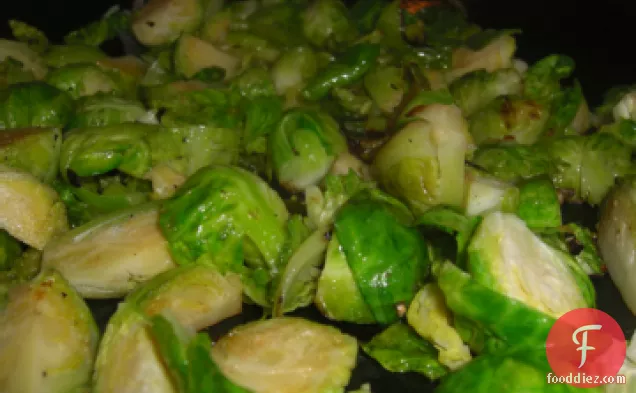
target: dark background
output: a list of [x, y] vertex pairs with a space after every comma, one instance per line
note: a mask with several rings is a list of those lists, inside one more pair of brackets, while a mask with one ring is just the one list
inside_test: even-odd
[[[598, 103], [603, 92], [614, 85], [636, 83], [636, 75], [632, 74], [636, 36], [636, 29], [633, 24], [636, 13], [636, 1], [605, 0], [601, 2], [586, 2], [579, 0], [534, 0], [526, 1], [504, 0], [464, 0], [472, 20], [486, 27], [499, 28], [518, 28], [524, 31], [518, 38], [518, 55], [527, 60], [532, 61], [550, 53], [562, 53], [572, 56], [577, 62], [576, 76], [580, 79], [587, 97], [592, 104]], [[111, 5], [118, 4], [129, 9], [133, 0], [13, 0], [10, 5], [0, 5], [0, 20], [21, 19], [42, 29], [54, 40], [59, 40], [65, 33], [100, 17]], [[9, 31], [6, 23], [0, 23], [0, 37], [9, 37]]]

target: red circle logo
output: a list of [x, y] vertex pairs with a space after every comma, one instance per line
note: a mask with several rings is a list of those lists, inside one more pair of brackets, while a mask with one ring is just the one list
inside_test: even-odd
[[620, 325], [609, 315], [599, 310], [590, 308], [572, 310], [559, 318], [551, 329], [547, 339], [546, 348], [547, 359], [555, 375], [548, 375], [548, 382], [555, 383], [564, 383], [581, 388], [594, 387], [613, 383], [626, 357], [626, 341]]

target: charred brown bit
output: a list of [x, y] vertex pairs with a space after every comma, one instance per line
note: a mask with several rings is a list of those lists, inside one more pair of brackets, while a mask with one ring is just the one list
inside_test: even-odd
[[4, 132], [0, 133], [0, 146], [7, 146], [33, 135], [36, 135], [42, 132], [43, 130], [39, 128], [26, 128], [22, 129], [16, 129], [9, 132]]

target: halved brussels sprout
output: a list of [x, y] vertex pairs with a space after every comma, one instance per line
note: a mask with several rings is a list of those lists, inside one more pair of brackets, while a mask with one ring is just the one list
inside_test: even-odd
[[233, 271], [241, 274], [246, 295], [255, 302], [263, 306], [269, 306], [270, 299], [269, 286], [273, 277], [280, 273], [280, 257], [287, 240], [285, 224], [289, 215], [283, 201], [267, 183], [255, 174], [236, 167], [210, 166], [201, 169], [189, 178], [171, 199], [164, 202], [159, 222], [163, 233], [169, 241], [171, 254], [178, 264], [208, 264], [216, 266], [223, 271]]
[[240, 313], [242, 309], [242, 288], [240, 277], [233, 273], [221, 274], [215, 267], [196, 265], [177, 267], [156, 276], [142, 285], [126, 298], [126, 303], [134, 304], [141, 312], [148, 316], [166, 314], [186, 328], [198, 331]]
[[522, 92], [522, 79], [519, 73], [513, 68], [506, 68], [490, 73], [484, 70], [479, 70], [468, 74], [452, 83], [449, 88], [458, 106], [462, 109], [464, 116], [469, 116], [487, 106], [495, 99], [502, 96], [517, 95]]
[[239, 59], [217, 48], [213, 45], [196, 37], [189, 35], [183, 35], [178, 41], [174, 56], [176, 71], [187, 78], [191, 78], [200, 71], [207, 68], [218, 67], [225, 71], [225, 79], [228, 79], [235, 75], [239, 64]]
[[505, 34], [493, 40], [486, 46], [476, 51], [466, 47], [460, 48], [454, 51], [452, 58], [452, 68], [447, 74], [446, 78], [449, 82], [469, 73], [478, 70], [484, 70], [491, 72], [499, 69], [510, 68], [512, 64], [512, 60], [516, 50], [516, 42], [513, 36]]
[[364, 77], [364, 85], [366, 90], [377, 106], [385, 113], [392, 113], [396, 107], [400, 104], [407, 88], [404, 78], [404, 72], [403, 68], [394, 66], [380, 66], [370, 70]]
[[336, 213], [334, 223], [335, 233], [341, 245], [358, 288], [364, 300], [378, 323], [383, 324], [393, 323], [399, 318], [400, 308], [412, 300], [429, 271], [429, 261], [426, 244], [416, 229], [411, 227], [413, 218], [410, 211], [398, 201], [377, 190], [369, 190], [356, 195]]
[[317, 71], [317, 62], [316, 55], [310, 47], [301, 46], [290, 50], [283, 53], [272, 69], [272, 75], [276, 89], [279, 94], [285, 94], [290, 90], [298, 93], [307, 81], [314, 76]]
[[[127, 297], [110, 320], [99, 348], [94, 375], [94, 392], [99, 393], [135, 393], [139, 392], [178, 393], [193, 393], [198, 390], [186, 390], [173, 377], [182, 369], [173, 369], [182, 365], [174, 365], [175, 359], [165, 352], [166, 347], [174, 344], [164, 334], [157, 336], [156, 317], [168, 317], [173, 323], [173, 327], [184, 331], [182, 335], [192, 335], [196, 330], [209, 326], [240, 312], [242, 301], [241, 287], [239, 277], [232, 275], [222, 275], [214, 267], [194, 266], [179, 267], [159, 275], [141, 286]], [[208, 365], [195, 362], [187, 366], [193, 371]], [[122, 378], [125, 374], [131, 378]]]
[[16, 169], [0, 165], [0, 195], [4, 202], [0, 211], [0, 227], [19, 240], [36, 249], [42, 250], [53, 237], [67, 230], [68, 226], [65, 207], [58, 194], [50, 187], [42, 183], [32, 175]]
[[331, 51], [336, 50], [350, 42], [356, 38], [357, 32], [348, 14], [348, 10], [344, 3], [339, 0], [319, 0], [314, 2], [307, 8], [302, 16], [303, 31], [306, 38], [314, 45]]
[[7, 89], [0, 91], [0, 129], [13, 128], [44, 127], [64, 127], [72, 114], [74, 105], [71, 96], [43, 82], [31, 82], [13, 85]]
[[338, 123], [327, 114], [306, 109], [292, 109], [285, 114], [274, 131], [270, 136], [269, 143], [269, 150], [274, 170], [279, 181], [282, 186], [292, 191], [300, 191], [318, 183], [327, 173], [338, 155], [347, 150], [346, 139], [340, 132]]
[[85, 97], [78, 103], [75, 114], [69, 123], [68, 128], [74, 128], [95, 127], [132, 122], [154, 123], [157, 121], [153, 112], [147, 111], [141, 102], [136, 101], [105, 94], [97, 94], [93, 96]]
[[47, 75], [48, 70], [40, 56], [25, 43], [4, 39], [0, 39], [0, 61], [3, 61], [8, 58], [13, 59], [21, 63], [24, 71], [32, 73], [35, 78], [39, 80], [43, 79]]
[[333, 234], [327, 249], [325, 264], [319, 279], [315, 299], [315, 303], [319, 310], [328, 318], [332, 320], [363, 324], [375, 323], [375, 319], [358, 288], [354, 277], [348, 264], [346, 256], [338, 240], [337, 235]]
[[93, 393], [137, 393], [141, 392], [166, 393], [180, 393], [173, 384], [169, 371], [164, 364], [147, 327], [148, 323], [145, 316], [133, 310], [124, 310], [120, 308], [110, 320], [100, 344], [93, 377]]
[[132, 25], [132, 29], [137, 39], [143, 44], [149, 46], [157, 46], [171, 43], [178, 39], [181, 34], [194, 31], [199, 25], [203, 17], [203, 9], [201, 3], [197, 0], [151, 0], [133, 15]]
[[34, 128], [25, 128], [23, 129], [12, 129], [0, 132], [0, 161], [9, 166], [27, 171], [45, 183], [49, 183], [56, 178], [62, 138], [62, 132], [58, 129]]
[[468, 128], [459, 108], [453, 105], [432, 104], [417, 112], [416, 116], [422, 120], [410, 122], [379, 150], [373, 164], [379, 180], [389, 192], [405, 200], [416, 212], [421, 213], [433, 206], [440, 204], [461, 207], [464, 196], [464, 176], [465, 160], [472, 150], [472, 138], [468, 132]]
[[550, 113], [548, 108], [535, 101], [521, 98], [509, 97], [504, 97], [496, 100], [482, 110], [474, 114], [470, 120], [470, 131], [477, 144], [490, 144], [505, 140], [527, 145], [535, 143], [546, 128]]
[[158, 207], [151, 204], [120, 211], [94, 220], [67, 233], [48, 244], [44, 251], [42, 263], [43, 267], [55, 268], [63, 274], [84, 298], [116, 298], [125, 295], [139, 284], [175, 266], [168, 249], [168, 245], [158, 226]]
[[408, 309], [407, 316], [408, 323], [419, 335], [433, 343], [439, 352], [439, 362], [452, 370], [460, 368], [472, 360], [470, 349], [464, 342], [453, 326], [452, 316], [445, 303], [444, 296], [438, 286], [432, 282], [424, 286], [416, 295]]
[[486, 216], [472, 238], [468, 250], [468, 271], [472, 274], [475, 281], [493, 290], [497, 291], [556, 318], [576, 308], [594, 307], [595, 303], [595, 293], [594, 288], [588, 276], [570, 255], [550, 247], [531, 231], [521, 219], [510, 213], [493, 212]]
[[624, 300], [632, 312], [636, 315], [636, 287], [633, 282], [636, 274], [636, 236], [636, 197], [636, 178], [631, 176], [621, 181], [608, 195], [602, 205], [601, 210], [598, 229], [598, 244], [601, 255], [607, 266], [608, 271], [612, 279], [621, 293]]
[[63, 91], [67, 92], [75, 99], [80, 97], [93, 95], [99, 93], [121, 93], [124, 89], [120, 81], [113, 75], [103, 70], [99, 66], [92, 64], [72, 64], [56, 69], [49, 73], [46, 80], [50, 85], [54, 86]]
[[10, 289], [8, 303], [0, 312], [0, 391], [8, 393], [57, 393], [80, 392], [88, 388], [98, 341], [98, 330], [90, 310], [73, 288], [59, 273], [47, 270], [31, 282]]
[[250, 323], [233, 329], [229, 334], [219, 340], [212, 348], [212, 355], [221, 370], [231, 381], [256, 393], [318, 393], [342, 391], [348, 383], [352, 370], [356, 363], [357, 343], [353, 337], [343, 334], [335, 328], [298, 318], [284, 317]]
[[519, 190], [513, 185], [488, 174], [471, 167], [466, 167], [465, 197], [464, 202], [464, 213], [468, 216], [477, 216], [484, 215], [492, 211], [515, 212], [517, 208]]

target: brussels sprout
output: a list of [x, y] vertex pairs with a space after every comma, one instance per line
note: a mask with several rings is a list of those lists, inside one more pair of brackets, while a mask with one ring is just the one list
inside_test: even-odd
[[90, 64], [71, 64], [52, 71], [47, 77], [47, 82], [61, 90], [69, 93], [75, 99], [80, 97], [93, 95], [99, 93], [121, 93], [124, 89], [116, 78], [96, 65]]
[[418, 214], [433, 206], [439, 204], [461, 207], [464, 195], [464, 162], [471, 148], [472, 140], [468, 132], [466, 123], [461, 114], [461, 110], [457, 106], [433, 104], [420, 111], [416, 116], [422, 119], [408, 124], [380, 149], [375, 158], [373, 165], [379, 180], [390, 193], [404, 199]]
[[630, 341], [628, 342], [627, 355], [623, 365], [616, 375], [622, 375], [626, 377], [626, 384], [606, 384], [604, 387], [604, 393], [627, 393], [636, 388], [636, 337], [633, 335]]
[[0, 227], [19, 240], [34, 248], [41, 250], [55, 236], [68, 229], [65, 207], [58, 195], [53, 189], [42, 183], [32, 175], [10, 167], [0, 166], [0, 193], [5, 201], [3, 209], [0, 213]]
[[409, 101], [403, 109], [398, 119], [398, 125], [405, 125], [410, 121], [418, 120], [420, 112], [426, 109], [427, 106], [434, 104], [445, 105], [449, 106], [454, 104], [454, 98], [447, 89], [441, 89], [437, 90], [422, 90]]
[[205, 20], [201, 28], [200, 35], [202, 39], [216, 45], [224, 44], [225, 42], [231, 26], [234, 20], [231, 6], [224, 8], [218, 12], [215, 13]]
[[163, 360], [157, 350], [156, 345], [147, 327], [148, 322], [142, 314], [129, 309], [125, 310], [121, 307], [110, 319], [103, 338], [100, 343], [93, 376], [93, 393], [134, 393], [148, 391], [159, 393], [179, 393], [173, 384], [169, 372], [163, 364]]
[[427, 377], [432, 380], [436, 380], [448, 373], [447, 369], [437, 361], [437, 350], [431, 344], [420, 337], [407, 325], [401, 322], [397, 322], [389, 327], [385, 330], [377, 335], [369, 342], [363, 345], [362, 348], [367, 354], [376, 360], [387, 370], [393, 372], [417, 372]]
[[175, 169], [184, 176], [190, 176], [202, 167], [215, 164], [222, 165], [229, 165], [234, 164], [238, 161], [240, 148], [241, 136], [237, 130], [202, 125], [198, 126], [182, 126], [163, 129], [160, 132], [148, 135], [148, 141], [152, 154], [153, 166], [166, 164]]
[[164, 313], [185, 327], [197, 331], [213, 325], [225, 319], [240, 313], [242, 308], [242, 294], [240, 277], [231, 273], [223, 275], [215, 267], [191, 265], [178, 267], [160, 274], [141, 285], [126, 298], [125, 302], [134, 306], [148, 317]]
[[11, 129], [0, 132], [0, 157], [2, 162], [9, 166], [27, 171], [43, 182], [48, 183], [52, 182], [56, 176], [61, 145], [62, 137], [60, 129], [33, 128], [26, 129]]
[[124, 125], [113, 125], [106, 127], [96, 127], [76, 129], [67, 133], [62, 148], [60, 162], [60, 169], [63, 178], [68, 179], [70, 170], [78, 176], [92, 176], [106, 173], [116, 169], [136, 177], [141, 177], [151, 168], [151, 153], [149, 144], [146, 139], [149, 134], [159, 132], [156, 126], [129, 123]]
[[183, 35], [177, 43], [174, 58], [176, 71], [187, 78], [191, 78], [198, 72], [204, 69], [212, 67], [218, 67], [225, 70], [225, 78], [228, 79], [235, 75], [239, 64], [239, 60], [231, 55], [220, 50], [211, 44], [204, 41], [191, 35]]
[[73, 100], [68, 94], [42, 82], [30, 82], [32, 83], [17, 84], [0, 92], [0, 129], [13, 128], [42, 127], [64, 127], [72, 114], [73, 106]]
[[95, 94], [97, 95], [85, 97], [79, 101], [75, 114], [67, 126], [71, 128], [99, 127], [131, 122], [136, 122], [151, 123], [156, 122], [154, 113], [147, 111], [143, 105], [139, 102], [105, 94]]
[[61, 272], [85, 298], [117, 298], [128, 293], [140, 283], [146, 281], [154, 276], [175, 266], [169, 253], [167, 242], [162, 235], [157, 223], [158, 217], [158, 208], [153, 205], [143, 205], [114, 213], [92, 221], [69, 232], [49, 243], [44, 250], [42, 264], [46, 268], [53, 268]]
[[349, 381], [351, 371], [355, 365], [357, 352], [357, 342], [353, 337], [340, 333], [337, 329], [298, 318], [285, 317], [249, 323], [234, 329], [212, 347], [212, 355], [221, 370], [231, 381], [256, 393], [274, 392], [281, 393], [317, 393], [343, 390]]
[[469, 348], [463, 343], [462, 339], [452, 325], [452, 317], [445, 304], [444, 297], [441, 291], [437, 285], [433, 283], [429, 283], [422, 288], [417, 294], [409, 307], [407, 314], [408, 323], [422, 337], [432, 342], [439, 352], [439, 362], [450, 369], [455, 370], [461, 367], [472, 360]]
[[447, 74], [446, 78], [449, 82], [457, 79], [471, 72], [483, 69], [490, 72], [500, 69], [510, 68], [512, 64], [512, 59], [516, 50], [516, 40], [510, 35], [503, 35], [493, 40], [487, 45], [481, 49], [475, 50], [465, 47], [460, 48], [454, 51], [452, 57], [452, 68]]
[[468, 271], [472, 274], [475, 281], [493, 290], [497, 291], [556, 318], [576, 308], [594, 307], [595, 303], [595, 294], [593, 286], [587, 275], [570, 255], [552, 248], [541, 241], [525, 224], [522, 220], [510, 213], [493, 212], [486, 216], [474, 235], [468, 248]]
[[[163, 233], [169, 241], [171, 254], [178, 264], [212, 264], [224, 269], [228, 269], [244, 273], [244, 280], [249, 279], [266, 278], [278, 272], [277, 261], [286, 241], [285, 224], [288, 214], [285, 204], [276, 193], [261, 178], [240, 168], [221, 166], [203, 167], [189, 178], [184, 185], [179, 188], [174, 196], [163, 204], [159, 222]], [[257, 294], [252, 292], [251, 296], [258, 297], [259, 304], [265, 302], [262, 291], [268, 282], [249, 285], [244, 282], [247, 291], [261, 291]], [[249, 267], [246, 271], [242, 265], [244, 251]], [[260, 275], [255, 278], [245, 276], [253, 273]]]
[[[545, 345], [549, 332], [557, 319], [510, 297], [488, 288], [450, 262], [446, 261], [441, 265], [437, 274], [437, 282], [444, 295], [447, 307], [452, 311], [455, 317], [456, 328], [460, 334], [468, 332], [458, 326], [459, 319], [475, 323], [489, 336], [501, 340], [499, 350], [508, 347], [517, 347], [542, 351], [545, 359]], [[465, 342], [470, 342], [470, 337], [461, 336]]]
[[364, 76], [364, 86], [377, 106], [383, 111], [387, 113], [392, 113], [397, 106], [401, 103], [404, 94], [406, 90], [406, 84], [403, 73], [403, 69], [395, 66], [376, 67]]
[[0, 61], [6, 60], [7, 58], [12, 59], [22, 64], [22, 70], [32, 73], [36, 80], [42, 80], [47, 74], [48, 70], [42, 59], [40, 58], [39, 54], [31, 49], [27, 44], [20, 42], [10, 40], [0, 39]]
[[346, 256], [336, 235], [332, 235], [327, 250], [324, 267], [318, 282], [315, 300], [316, 305], [323, 315], [332, 320], [363, 324], [374, 324], [375, 319], [358, 288], [352, 272], [347, 262]]
[[342, 109], [352, 116], [368, 116], [373, 108], [374, 103], [368, 96], [364, 90], [359, 86], [354, 85], [349, 88], [335, 87], [330, 92], [332, 96]]
[[272, 316], [278, 317], [302, 307], [309, 305], [313, 302], [316, 290], [316, 282], [320, 273], [319, 267], [323, 264], [325, 254], [328, 242], [329, 230], [323, 228], [313, 233], [297, 247], [287, 262], [281, 275], [280, 280], [275, 291], [274, 298]]
[[570, 76], [574, 69], [574, 62], [570, 57], [561, 55], [551, 55], [538, 61], [530, 67], [524, 77], [524, 95], [534, 100], [545, 101], [552, 101], [559, 93], [561, 88], [560, 83], [561, 80]]
[[573, 190], [578, 200], [584, 200], [593, 205], [599, 204], [615, 182], [615, 179], [630, 173], [632, 165], [631, 160], [631, 148], [608, 133], [598, 133], [588, 136], [581, 136], [560, 138], [549, 142], [547, 146], [550, 156], [557, 168], [552, 174], [552, 180], [557, 188]]
[[574, 87], [561, 90], [555, 97], [552, 103], [552, 112], [546, 126], [547, 130], [544, 135], [548, 137], [570, 135], [579, 135], [584, 133], [590, 128], [590, 119], [588, 106], [579, 84], [577, 83]]
[[484, 70], [479, 70], [468, 74], [452, 83], [449, 88], [454, 98], [457, 105], [462, 109], [464, 116], [468, 117], [486, 107], [495, 99], [502, 96], [517, 95], [521, 93], [522, 87], [522, 80], [520, 74], [514, 69], [508, 68], [498, 70], [491, 73]]
[[513, 141], [520, 144], [534, 144], [544, 131], [549, 117], [549, 109], [532, 100], [517, 98], [506, 97], [496, 100], [482, 110], [474, 114], [470, 120], [470, 132], [478, 145], [493, 143], [500, 141]]
[[[215, 268], [200, 266], [177, 267], [161, 274], [140, 286], [127, 297], [110, 320], [100, 346], [94, 376], [95, 392], [136, 392], [140, 391], [193, 393], [200, 390], [180, 390], [181, 386], [173, 380], [174, 373], [183, 367], [174, 364], [175, 358], [166, 347], [173, 344], [171, 335], [156, 325], [158, 319], [164, 315], [169, 317], [173, 327], [181, 332], [180, 337], [188, 336], [198, 329], [204, 328], [239, 313], [241, 309], [242, 294], [239, 278], [233, 275], [222, 275]], [[187, 367], [194, 372], [211, 364], [200, 364], [194, 361]], [[120, 378], [128, 373], [134, 378]], [[206, 352], [210, 353], [208, 344]]]
[[148, 201], [153, 187], [149, 181], [133, 178], [119, 173], [112, 175], [106, 175], [93, 178], [84, 178], [72, 177], [73, 185], [67, 183], [63, 181], [56, 181], [53, 185], [66, 206], [69, 220], [73, 228], [77, 227], [105, 214], [138, 205]]
[[[501, 144], [499, 145], [484, 146], [476, 151], [472, 159], [472, 163], [504, 181], [513, 182], [523, 179], [528, 179], [533, 177], [555, 172], [556, 168], [552, 158], [546, 149], [538, 145]], [[561, 183], [555, 182], [557, 185]]]
[[56, 45], [52, 46], [44, 53], [43, 58], [44, 62], [50, 67], [59, 68], [69, 65], [74, 64], [95, 63], [100, 60], [107, 58], [106, 54], [98, 48], [92, 46], [79, 44], [77, 45]]
[[203, 16], [203, 11], [199, 0], [151, 0], [140, 9], [133, 15], [132, 26], [132, 30], [139, 41], [143, 44], [149, 46], [158, 46], [171, 43], [175, 41], [180, 37], [182, 33], [188, 33], [194, 31], [199, 25]]
[[426, 246], [416, 230], [408, 226], [412, 217], [409, 212], [401, 203], [382, 193], [370, 191], [358, 194], [339, 210], [334, 221], [335, 233], [338, 238], [361, 294], [379, 324], [387, 324], [397, 321], [399, 305], [409, 303], [415, 294], [419, 285], [426, 277], [428, 273], [429, 263]]
[[340, 133], [338, 123], [326, 113], [301, 108], [288, 111], [283, 117], [269, 139], [269, 151], [276, 177], [282, 186], [292, 191], [300, 191], [318, 183], [328, 172], [337, 156], [347, 149], [345, 137]]
[[133, 99], [137, 97], [137, 84], [146, 74], [148, 66], [142, 59], [132, 55], [125, 55], [127, 56], [105, 58], [97, 61], [96, 64], [104, 71], [113, 77], [118, 83], [122, 94]]
[[129, 29], [131, 19], [129, 11], [121, 11], [118, 6], [114, 6], [99, 20], [91, 23], [77, 30], [70, 32], [64, 37], [64, 41], [68, 44], [76, 44], [87, 45], [97, 47], [101, 45], [105, 42], [117, 37], [121, 33]]
[[635, 315], [636, 313], [636, 289], [633, 285], [632, 280], [635, 264], [632, 262], [636, 256], [636, 238], [633, 232], [633, 224], [636, 219], [634, 212], [634, 207], [636, 203], [636, 178], [630, 176], [620, 181], [618, 185], [614, 187], [602, 204], [598, 229], [598, 244], [601, 255], [607, 266], [608, 271], [612, 279], [620, 291], [625, 302]]
[[290, 50], [283, 53], [272, 69], [272, 75], [276, 89], [279, 94], [284, 94], [290, 90], [300, 91], [304, 84], [316, 74], [317, 70], [317, 62], [316, 55], [312, 49], [308, 47], [301, 46]]
[[357, 32], [349, 17], [347, 7], [339, 0], [317, 0], [310, 5], [302, 16], [304, 36], [313, 44], [318, 47], [333, 51], [350, 42], [356, 38]]
[[98, 340], [98, 329], [88, 307], [67, 281], [59, 273], [47, 271], [42, 273], [33, 281], [14, 288], [9, 292], [8, 304], [0, 312], [0, 383], [0, 390], [9, 393], [62, 393], [80, 391], [86, 389], [89, 382]]
[[494, 211], [513, 212], [517, 210], [518, 198], [519, 191], [516, 187], [509, 183], [502, 181], [495, 177], [471, 167], [466, 167], [466, 173], [464, 211], [466, 215], [471, 217], [483, 215], [489, 212]]

